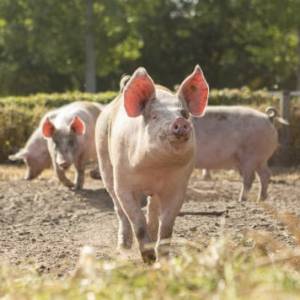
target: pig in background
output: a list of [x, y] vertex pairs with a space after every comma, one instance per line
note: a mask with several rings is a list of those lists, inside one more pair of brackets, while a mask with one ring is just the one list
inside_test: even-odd
[[54, 117], [56, 113], [56, 110], [49, 112], [42, 118], [39, 126], [31, 135], [26, 143], [25, 147], [21, 149], [15, 154], [8, 156], [11, 161], [23, 160], [27, 166], [26, 173], [24, 177], [27, 180], [31, 180], [37, 177], [41, 174], [43, 170], [51, 166], [51, 158], [48, 149], [47, 142], [42, 133], [41, 126], [45, 119]]
[[195, 129], [197, 145], [197, 149], [195, 167], [203, 169], [203, 174], [208, 180], [210, 176], [209, 170], [216, 169], [234, 169], [238, 170], [243, 180], [243, 184], [239, 199], [241, 201], [246, 199], [255, 177], [256, 172], [260, 181], [260, 188], [258, 200], [263, 200], [267, 198], [267, 190], [271, 173], [267, 163], [270, 158], [278, 146], [278, 136], [277, 131], [272, 122], [276, 117], [280, 123], [288, 124], [286, 121], [276, 116], [276, 110], [273, 108], [268, 108], [265, 114], [251, 108], [240, 106], [216, 106], [214, 107], [207, 107], [205, 116], [201, 119], [193, 118], [193, 124]]
[[[138, 68], [121, 89], [121, 94], [103, 110], [97, 122], [96, 129], [96, 143], [99, 165], [104, 185], [113, 200], [119, 223], [118, 244], [119, 248], [130, 248], [132, 244], [132, 229], [135, 233], [143, 260], [149, 262], [160, 256], [168, 253], [174, 222], [183, 203], [189, 178], [194, 166], [195, 141], [193, 128], [190, 117], [190, 113], [199, 116], [203, 114], [207, 103], [208, 95], [208, 86], [201, 70], [198, 65], [192, 74], [183, 81], [176, 96], [166, 89], [155, 84], [144, 68]], [[147, 220], [141, 210], [140, 201], [144, 195], [148, 195]], [[156, 253], [151, 245], [156, 242]]]
[[[65, 175], [65, 171], [73, 162], [76, 170], [76, 179], [74, 184], [77, 189], [82, 187], [83, 183], [83, 174], [86, 163], [90, 160], [96, 162], [96, 155], [94, 138], [95, 122], [101, 111], [102, 105], [96, 103], [86, 102], [75, 102], [47, 113], [42, 119], [38, 127], [29, 138], [24, 148], [17, 153], [9, 156], [9, 160], [24, 160], [27, 166], [25, 179], [31, 180], [37, 177], [45, 169], [53, 165], [57, 176], [66, 186], [73, 187], [73, 183], [68, 180]], [[92, 178], [100, 179], [99, 169], [98, 167], [90, 172]], [[48, 126], [48, 129], [52, 128], [49, 137], [45, 137], [43, 132], [44, 126]], [[82, 126], [82, 132], [76, 132], [76, 125]], [[60, 159], [65, 165], [59, 165], [56, 159]], [[75, 120], [74, 127], [71, 124], [73, 119]], [[57, 129], [56, 131], [55, 124], [59, 124]]]
[[[41, 128], [43, 135], [47, 140], [48, 148], [54, 170], [59, 180], [67, 187], [75, 187], [75, 189], [81, 189], [84, 182], [84, 175], [86, 164], [89, 160], [96, 160], [95, 137], [95, 124], [103, 106], [90, 102], [74, 102], [57, 110], [55, 116], [50, 118], [46, 118], [41, 125]], [[74, 184], [66, 177], [65, 172], [73, 163], [75, 170], [75, 177]]]

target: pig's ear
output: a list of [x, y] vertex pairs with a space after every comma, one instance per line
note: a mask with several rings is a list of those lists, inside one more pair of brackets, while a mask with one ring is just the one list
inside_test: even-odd
[[82, 121], [80, 117], [76, 116], [75, 116], [71, 122], [70, 125], [70, 129], [76, 133], [78, 135], [83, 135], [85, 132], [85, 125], [83, 121]]
[[53, 135], [55, 130], [55, 126], [53, 124], [50, 120], [51, 119], [47, 118], [46, 119], [42, 125], [42, 130], [43, 136], [47, 138], [51, 138]]
[[142, 112], [147, 102], [155, 97], [155, 86], [153, 81], [144, 68], [140, 67], [134, 73], [131, 77], [125, 86], [123, 92], [125, 109], [129, 117], [135, 117], [139, 116]]
[[201, 116], [204, 112], [207, 105], [209, 92], [209, 87], [204, 76], [202, 71], [199, 65], [196, 66], [192, 74], [187, 77], [182, 83], [179, 88], [177, 94], [179, 98], [184, 100], [187, 104], [190, 111], [194, 116]]

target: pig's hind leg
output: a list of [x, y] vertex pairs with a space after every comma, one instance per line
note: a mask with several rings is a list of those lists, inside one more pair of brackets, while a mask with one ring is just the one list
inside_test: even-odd
[[98, 129], [96, 141], [97, 157], [98, 157], [99, 171], [102, 176], [102, 181], [114, 204], [114, 209], [117, 215], [118, 221], [118, 249], [131, 249], [133, 240], [133, 235], [131, 225], [124, 211], [119, 202], [114, 190], [114, 185], [113, 170], [108, 149], [108, 143], [106, 134], [105, 130]]
[[113, 171], [109, 159], [104, 161], [100, 162], [100, 172], [102, 175], [102, 180], [106, 189], [110, 195], [113, 201], [114, 205], [114, 209], [117, 215], [119, 225], [118, 228], [118, 249], [130, 249], [132, 246], [133, 238], [132, 229], [129, 221], [124, 211], [119, 202], [119, 200], [116, 195], [114, 190], [113, 177]]
[[265, 163], [257, 169], [257, 171], [261, 185], [258, 198], [258, 202], [260, 200], [265, 200], [267, 197], [268, 196], [267, 191], [270, 178], [271, 174], [271, 172], [269, 168], [266, 163]]
[[240, 191], [239, 201], [246, 201], [248, 196], [248, 194], [252, 186], [253, 182], [255, 178], [255, 173], [254, 164], [253, 164], [249, 161], [247, 161], [247, 163], [241, 165], [240, 169], [240, 173], [242, 177], [243, 180], [241, 192]]

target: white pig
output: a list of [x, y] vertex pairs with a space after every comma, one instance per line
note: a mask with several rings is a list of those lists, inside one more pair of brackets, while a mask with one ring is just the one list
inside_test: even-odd
[[43, 170], [51, 166], [51, 158], [48, 149], [47, 142], [44, 137], [41, 129], [41, 125], [46, 118], [51, 118], [55, 117], [57, 110], [53, 110], [45, 114], [45, 115], [40, 122], [39, 126], [35, 130], [29, 138], [25, 145], [25, 147], [21, 149], [15, 154], [9, 156], [9, 159], [13, 161], [19, 160], [23, 160], [27, 166], [26, 173], [24, 179], [31, 180], [37, 177], [41, 174]]
[[252, 185], [256, 173], [258, 174], [261, 185], [258, 200], [263, 200], [267, 198], [267, 191], [269, 180], [271, 173], [267, 165], [268, 159], [272, 156], [278, 145], [278, 136], [277, 131], [270, 119], [273, 115], [268, 115], [248, 107], [238, 106], [213, 106], [207, 107], [205, 116], [202, 118], [193, 118], [192, 121], [195, 129], [197, 145], [196, 161], [195, 166], [202, 169], [237, 169], [243, 178], [243, 184], [239, 199], [241, 201], [247, 199], [247, 195]]
[[[86, 164], [89, 160], [96, 160], [95, 137], [95, 123], [101, 111], [102, 106], [98, 104], [90, 102], [74, 102], [57, 110], [55, 117], [46, 118], [41, 125], [41, 129], [44, 137], [47, 139], [49, 152], [54, 170], [60, 181], [66, 186], [71, 187], [75, 187], [75, 189], [81, 189], [84, 182], [84, 172]], [[74, 184], [65, 176], [65, 172], [73, 163], [76, 171]]]
[[9, 156], [9, 159], [13, 161], [19, 160], [23, 160], [27, 166], [26, 173], [24, 178], [27, 180], [31, 180], [35, 178], [40, 175], [43, 170], [51, 166], [51, 160], [47, 145], [47, 141], [45, 140], [43, 136], [40, 128], [37, 128], [30, 137], [26, 143], [25, 147], [20, 150], [15, 154]]
[[[118, 246], [122, 248], [130, 248], [132, 244], [132, 228], [137, 239], [142, 257], [145, 262], [152, 262], [155, 258], [168, 253], [169, 245], [175, 219], [183, 203], [189, 178], [194, 166], [195, 141], [193, 128], [190, 117], [190, 113], [196, 116], [200, 116], [204, 113], [208, 97], [208, 86], [200, 67], [196, 66], [194, 72], [183, 81], [176, 95], [165, 89], [155, 84], [144, 68], [138, 68], [125, 85], [120, 95], [109, 105], [105, 108], [98, 119], [96, 127], [96, 143], [99, 165], [104, 184], [113, 200], [119, 223]], [[148, 195], [147, 221], [140, 207], [140, 202], [142, 195]], [[156, 242], [156, 253], [151, 245]]]

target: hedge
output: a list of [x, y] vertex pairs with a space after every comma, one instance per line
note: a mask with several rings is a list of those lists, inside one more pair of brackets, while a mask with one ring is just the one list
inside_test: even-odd
[[[8, 155], [15, 152], [23, 146], [44, 113], [49, 110], [75, 101], [93, 101], [105, 104], [111, 101], [118, 93], [113, 91], [109, 91], [104, 93], [92, 94], [77, 92], [73, 92], [58, 94], [39, 94], [23, 97], [11, 97], [0, 98], [0, 162], [7, 162]], [[247, 88], [240, 89], [212, 90], [210, 94], [209, 105], [246, 105], [253, 106], [263, 111], [269, 105], [278, 107], [278, 99], [270, 95], [266, 90], [252, 91]], [[300, 147], [300, 138], [298, 135], [295, 139]]]

